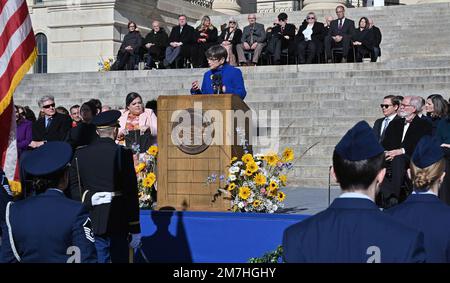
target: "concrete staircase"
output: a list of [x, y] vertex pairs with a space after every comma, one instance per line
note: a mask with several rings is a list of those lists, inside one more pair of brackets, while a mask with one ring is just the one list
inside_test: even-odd
[[[254, 110], [279, 110], [280, 116], [279, 121], [280, 145], [293, 147], [298, 155], [315, 142], [320, 142], [295, 165], [295, 170], [290, 174], [291, 184], [306, 187], [325, 187], [328, 182], [328, 169], [331, 163], [331, 156], [335, 145], [342, 135], [357, 121], [366, 120], [371, 123], [380, 116], [379, 105], [383, 96], [390, 94], [401, 95], [420, 95], [425, 97], [432, 93], [441, 93], [448, 99], [450, 91], [450, 34], [444, 30], [450, 22], [450, 7], [448, 3], [395, 7], [348, 9], [348, 16], [357, 20], [361, 15], [373, 16], [383, 32], [382, 61], [378, 63], [269, 66], [242, 68], [248, 93], [246, 101]], [[96, 96], [105, 104], [113, 106], [124, 106], [126, 94], [132, 91], [138, 92], [147, 100], [163, 95], [188, 94], [192, 81], [200, 78], [205, 70], [197, 69], [186, 70], [163, 70], [97, 73], [75, 73], [27, 75], [15, 94], [15, 103], [23, 105], [29, 105], [36, 109], [36, 102], [40, 95], [49, 94], [55, 95], [57, 104], [69, 107], [76, 103], [80, 103]], [[290, 14], [290, 20], [304, 18], [304, 12]], [[276, 15], [267, 15], [261, 20], [270, 23]]]

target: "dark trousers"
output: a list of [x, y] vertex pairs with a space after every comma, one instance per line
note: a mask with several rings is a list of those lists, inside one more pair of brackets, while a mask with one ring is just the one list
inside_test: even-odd
[[343, 57], [346, 58], [349, 52], [350, 47], [351, 39], [349, 35], [343, 35], [343, 36], [342, 40], [338, 43], [335, 42], [331, 36], [326, 36], [324, 40], [324, 45], [327, 57], [327, 59], [331, 59], [331, 50], [333, 47], [337, 47], [342, 46], [343, 48]]
[[378, 47], [373, 47], [372, 52], [371, 58], [371, 62], [376, 62], [378, 57], [380, 57], [380, 48]]
[[364, 57], [370, 54], [370, 50], [365, 47], [361, 45], [362, 46], [354, 46], [355, 50], [355, 61], [358, 62], [362, 62], [362, 61]]
[[384, 208], [388, 208], [394, 205], [402, 200], [408, 193], [401, 191], [402, 185], [405, 185], [407, 168], [409, 164], [409, 158], [404, 154], [395, 157], [391, 162], [388, 162], [386, 170], [386, 175], [382, 184], [380, 188], [379, 205]]
[[[298, 44], [297, 48], [299, 60], [299, 63], [302, 64], [307, 63], [305, 64], [310, 64], [312, 63], [317, 51], [317, 47], [315, 43], [311, 40], [307, 41], [303, 41]], [[306, 61], [305, 59], [306, 56]]]
[[103, 236], [95, 235], [95, 245], [97, 253], [98, 263], [129, 263], [129, 247], [128, 242], [127, 235], [104, 235]]
[[135, 68], [135, 57], [134, 53], [131, 53], [127, 51], [121, 52], [123, 51], [120, 51], [118, 57], [118, 65], [117, 69], [120, 70], [134, 70]]
[[153, 46], [149, 49], [147, 49], [147, 57], [148, 55], [146, 62], [147, 67], [156, 67], [154, 63], [156, 60], [159, 61], [163, 61], [165, 52], [166, 51]]

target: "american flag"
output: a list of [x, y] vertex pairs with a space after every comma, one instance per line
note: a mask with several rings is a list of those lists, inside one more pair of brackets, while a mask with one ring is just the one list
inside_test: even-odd
[[35, 39], [27, 4], [26, 0], [0, 0], [0, 164], [10, 181], [11, 188], [15, 191], [20, 190], [19, 173], [17, 155], [16, 128], [15, 110], [13, 100], [13, 94], [22, 79], [33, 64], [37, 56], [37, 51]]

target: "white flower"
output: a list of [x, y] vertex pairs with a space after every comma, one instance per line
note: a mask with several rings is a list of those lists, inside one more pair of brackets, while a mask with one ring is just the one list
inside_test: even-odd
[[236, 176], [234, 175], [229, 175], [228, 178], [230, 181], [235, 181], [236, 180]]
[[250, 203], [252, 203], [254, 201], [253, 197], [251, 197], [246, 200]]
[[277, 211], [278, 210], [278, 206], [277, 205], [273, 205], [272, 208], [273, 211]]
[[241, 170], [240, 176], [244, 176], [245, 174], [245, 170]]
[[243, 162], [241, 161], [237, 161], [233, 164], [236, 166], [240, 166], [243, 165]]
[[244, 209], [244, 203], [243, 202], [239, 202], [238, 205], [238, 207], [242, 209], [243, 207]]
[[234, 166], [232, 167], [230, 167], [229, 172], [230, 174], [234, 174], [239, 172], [240, 169], [238, 167]]

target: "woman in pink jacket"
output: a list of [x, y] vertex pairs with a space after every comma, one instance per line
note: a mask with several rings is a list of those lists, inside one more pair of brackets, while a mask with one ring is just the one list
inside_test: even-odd
[[[138, 93], [132, 92], [127, 95], [126, 100], [126, 107], [121, 116], [119, 120], [120, 126], [118, 137], [119, 143], [124, 143], [125, 136], [127, 136], [130, 131], [135, 131], [140, 130], [140, 136], [150, 132], [151, 140], [150, 145], [153, 145], [157, 143], [157, 118], [154, 112], [150, 109], [145, 109], [143, 103], [142, 97]], [[148, 149], [146, 149], [140, 149], [144, 151]]]

